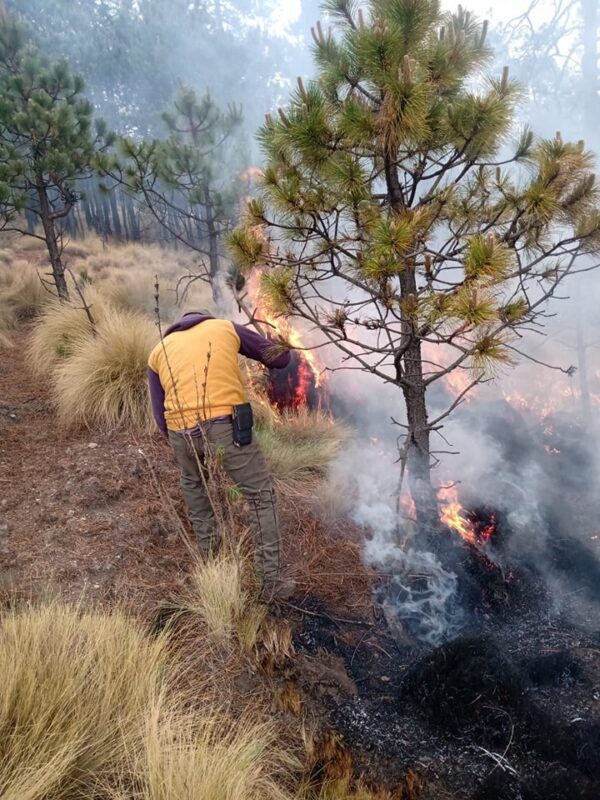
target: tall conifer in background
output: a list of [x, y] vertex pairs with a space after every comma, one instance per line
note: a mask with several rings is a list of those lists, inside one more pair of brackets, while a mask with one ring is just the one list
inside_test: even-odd
[[244, 166], [240, 136], [242, 117], [240, 108], [231, 106], [223, 113], [207, 92], [199, 98], [193, 89], [185, 87], [179, 90], [170, 110], [162, 115], [169, 134], [165, 139], [142, 141], [126, 137], [121, 139], [117, 158], [104, 157], [99, 160], [105, 173], [118, 181], [128, 192], [137, 197], [175, 242], [180, 242], [200, 254], [205, 265], [202, 275], [210, 282], [216, 304], [222, 304], [219, 276], [223, 232], [231, 229], [238, 196], [238, 177]]
[[[63, 299], [69, 298], [62, 253], [60, 223], [71, 211], [78, 199], [74, 187], [76, 181], [91, 174], [95, 151], [100, 136], [106, 133], [100, 123], [93, 133], [92, 105], [83, 95], [84, 83], [82, 77], [72, 74], [64, 61], [51, 62], [38, 53], [28, 42], [25, 29], [11, 18], [3, 14], [0, 20], [0, 228], [37, 237], [45, 241], [57, 294]], [[39, 227], [25, 227], [24, 214], [39, 222]]]
[[[438, 517], [432, 480], [432, 435], [471, 388], [520, 356], [517, 336], [539, 323], [547, 303], [566, 276], [577, 270], [577, 257], [582, 251], [597, 252], [600, 242], [600, 218], [592, 158], [582, 143], [566, 143], [558, 133], [552, 140], [537, 140], [526, 130], [511, 148], [508, 142], [519, 91], [505, 69], [499, 78], [484, 75], [491, 55], [486, 43], [486, 27], [461, 8], [454, 14], [442, 13], [438, 0], [329, 0], [322, 7], [335, 22], [335, 31], [318, 24], [313, 32], [318, 79], [306, 87], [301, 81], [288, 106], [268, 118], [259, 135], [267, 160], [260, 196], [250, 203], [244, 223], [231, 235], [231, 253], [241, 274], [261, 268], [263, 294], [275, 312], [301, 317], [341, 351], [346, 363], [360, 368], [397, 387], [403, 398], [405, 438], [402, 451], [420, 524], [430, 528]], [[458, 370], [465, 386], [451, 405], [431, 415], [428, 393], [434, 383]]]

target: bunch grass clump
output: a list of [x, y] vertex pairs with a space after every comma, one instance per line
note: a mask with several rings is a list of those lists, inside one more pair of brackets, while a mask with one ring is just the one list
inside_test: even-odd
[[148, 638], [136, 623], [120, 612], [105, 613], [86, 611], [55, 601], [39, 606], [31, 606], [6, 612], [0, 622], [0, 769], [3, 800], [75, 800], [96, 797], [98, 788], [124, 766], [123, 741], [133, 750], [143, 742], [145, 720], [166, 675], [168, 653], [165, 638]]
[[0, 268], [0, 342], [6, 346], [12, 344], [11, 333], [18, 323], [33, 318], [51, 298], [50, 294], [44, 287], [36, 270], [25, 261], [20, 260], [12, 262], [9, 266]]
[[257, 428], [257, 436], [274, 477], [281, 482], [289, 481], [304, 482], [324, 477], [332, 460], [339, 452], [347, 436], [347, 432], [343, 425], [335, 421], [325, 412], [318, 410], [299, 409], [268, 418], [264, 417], [265, 423]]
[[107, 304], [98, 292], [88, 287], [85, 293], [85, 300], [90, 309], [94, 325], [90, 320], [83, 306], [79, 301], [65, 302], [53, 301], [43, 310], [30, 337], [27, 353], [28, 362], [35, 374], [49, 376], [57, 365], [71, 357], [79, 344], [94, 336], [95, 324], [101, 322], [107, 310]]
[[272, 723], [256, 720], [247, 715], [234, 720], [218, 709], [204, 710], [201, 715], [167, 713], [157, 704], [147, 723], [144, 750], [145, 761], [141, 764], [140, 774], [142, 790], [137, 796], [140, 800], [255, 800], [286, 800], [291, 796], [282, 787], [284, 775], [295, 763], [276, 742], [275, 729]]
[[236, 641], [244, 652], [249, 653], [255, 648], [266, 613], [264, 606], [255, 602], [246, 568], [246, 562], [241, 555], [224, 547], [218, 554], [204, 561], [199, 561], [192, 575], [191, 585], [184, 600], [184, 609], [200, 618], [210, 638], [214, 643], [224, 645]]
[[248, 598], [243, 585], [241, 564], [238, 559], [232, 556], [219, 555], [198, 563], [192, 577], [192, 590], [188, 609], [201, 617], [213, 637], [223, 640], [230, 638], [233, 633], [237, 619], [241, 616], [246, 606]]
[[147, 317], [137, 313], [108, 309], [96, 327], [96, 334], [82, 339], [76, 343], [69, 358], [57, 366], [54, 375], [53, 393], [60, 423], [69, 428], [86, 427], [92, 429], [111, 430], [119, 428], [152, 429], [152, 420], [147, 388], [147, 359], [158, 338], [156, 327]]

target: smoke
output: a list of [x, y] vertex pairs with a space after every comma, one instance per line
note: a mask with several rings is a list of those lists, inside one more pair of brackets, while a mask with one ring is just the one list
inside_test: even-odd
[[203, 3], [184, 0], [118, 0], [108, 3], [91, 0], [6, 0], [7, 9], [24, 19], [41, 50], [51, 58], [65, 58], [74, 70], [83, 75], [97, 114], [106, 120], [110, 128], [122, 134], [150, 137], [165, 135], [160, 114], [169, 108], [180, 84], [190, 86], [200, 95], [209, 90], [219, 106], [224, 109], [232, 102], [243, 107], [247, 145], [256, 164], [260, 160], [254, 134], [264, 120], [264, 114], [285, 102], [298, 74], [307, 78], [313, 71], [309, 42], [310, 28], [321, 15], [318, 0], [297, 0], [285, 3], [280, 0], [209, 0]]
[[331, 465], [330, 480], [344, 492], [346, 512], [352, 521], [366, 532], [367, 536], [364, 547], [364, 561], [386, 576], [384, 591], [378, 590], [382, 610], [391, 628], [401, 632], [406, 626], [414, 636], [429, 644], [436, 645], [455, 635], [462, 627], [464, 616], [457, 602], [458, 579], [455, 573], [444, 568], [436, 555], [418, 548], [415, 524], [398, 504], [401, 475], [397, 452], [391, 442], [385, 443], [374, 437], [363, 439], [362, 435]]

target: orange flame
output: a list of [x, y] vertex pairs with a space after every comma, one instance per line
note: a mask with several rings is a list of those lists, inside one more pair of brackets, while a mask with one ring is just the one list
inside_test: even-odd
[[320, 388], [324, 380], [324, 369], [312, 350], [307, 349], [300, 331], [291, 322], [288, 318], [273, 315], [261, 300], [259, 286], [260, 272], [255, 272], [247, 281], [248, 294], [252, 302], [259, 312], [258, 316], [284, 340], [302, 355], [302, 361], [299, 371], [300, 379], [296, 388], [296, 393], [300, 401], [298, 405], [302, 405], [302, 399], [305, 395], [311, 380], [306, 368], [306, 364], [314, 377], [314, 384], [316, 388]]
[[403, 493], [400, 498], [400, 507], [401, 515], [407, 519], [416, 520], [416, 507], [413, 499], [411, 495], [407, 493]]
[[438, 499], [442, 504], [440, 511], [440, 519], [442, 523], [459, 534], [464, 541], [477, 546], [490, 540], [496, 529], [496, 518], [492, 515], [487, 525], [481, 531], [476, 527], [473, 521], [469, 519], [468, 514], [459, 502], [456, 486], [450, 486], [439, 489]]
[[469, 403], [476, 395], [476, 388], [472, 388], [468, 393], [467, 390], [472, 382], [471, 377], [467, 371], [456, 369], [446, 375], [443, 379], [443, 383], [453, 398], [457, 398], [466, 392], [463, 396], [463, 401]]

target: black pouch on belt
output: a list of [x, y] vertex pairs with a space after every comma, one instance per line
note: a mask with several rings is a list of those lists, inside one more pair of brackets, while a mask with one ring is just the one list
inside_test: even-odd
[[249, 445], [252, 441], [253, 415], [250, 402], [233, 406], [232, 422], [233, 426], [233, 444], [239, 447]]

